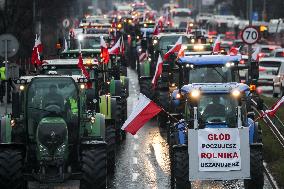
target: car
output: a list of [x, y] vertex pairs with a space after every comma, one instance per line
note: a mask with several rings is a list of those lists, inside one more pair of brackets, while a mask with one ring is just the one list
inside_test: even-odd
[[273, 79], [273, 96], [276, 97], [280, 96], [280, 97], [284, 96], [284, 59], [278, 58], [282, 60], [281, 64], [276, 75]]
[[258, 55], [261, 59], [263, 57], [267, 57], [271, 56], [271, 53], [276, 49], [282, 48], [280, 46], [276, 45], [261, 45], [259, 46], [260, 50]]
[[272, 54], [272, 57], [280, 57], [284, 58], [284, 48], [278, 48], [280, 49], [276, 49], [272, 52], [271, 56]]
[[284, 62], [284, 59], [282, 58], [268, 57], [264, 57], [266, 58], [261, 58], [259, 61], [259, 78], [258, 82], [260, 85], [269, 86], [273, 86], [273, 80], [274, 78], [277, 74], [280, 67]]

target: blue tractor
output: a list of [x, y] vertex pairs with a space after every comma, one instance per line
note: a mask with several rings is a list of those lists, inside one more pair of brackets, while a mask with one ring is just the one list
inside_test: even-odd
[[[256, 62], [252, 62], [247, 66], [240, 64], [241, 56], [217, 55], [199, 55], [197, 56], [186, 56], [182, 58], [177, 59], [174, 68], [170, 69], [167, 73], [171, 73], [165, 77], [169, 78], [163, 90], [159, 90], [159, 94], [157, 100], [160, 105], [171, 113], [175, 113], [180, 111], [181, 106], [174, 106], [173, 103], [172, 98], [170, 98], [172, 92], [176, 89], [180, 89], [184, 85], [194, 83], [219, 83], [236, 82], [240, 83], [242, 80], [249, 85], [253, 95], [254, 99], [259, 99], [255, 92], [258, 76], [258, 65]], [[159, 118], [159, 122], [160, 126], [165, 125], [167, 120], [167, 116], [160, 113]], [[239, 73], [245, 71], [243, 70], [247, 70], [247, 78], [241, 78]], [[251, 105], [246, 105], [250, 109]], [[163, 81], [163, 73], [161, 79]]]
[[[230, 83], [198, 83], [185, 85], [179, 90], [174, 91], [171, 96], [175, 105], [180, 106], [180, 113], [183, 118], [176, 123], [171, 125], [169, 139], [170, 151], [172, 170], [172, 183], [174, 187], [180, 189], [191, 188], [191, 184], [189, 180], [189, 142], [188, 134], [193, 129], [200, 129], [211, 128], [215, 129], [230, 128], [248, 128], [249, 143], [250, 155], [247, 159], [250, 159], [250, 179], [244, 179], [244, 185], [246, 189], [259, 189], [263, 188], [264, 180], [263, 169], [262, 142], [261, 129], [257, 122], [254, 122], [252, 112], [248, 112], [246, 105], [247, 105], [247, 101], [250, 101], [250, 89], [248, 85], [234, 82]], [[223, 75], [225, 72], [219, 73]]]

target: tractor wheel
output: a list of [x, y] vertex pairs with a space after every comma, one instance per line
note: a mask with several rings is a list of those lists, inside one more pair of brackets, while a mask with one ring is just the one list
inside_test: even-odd
[[250, 153], [250, 169], [251, 179], [244, 180], [244, 183], [245, 189], [262, 189], [264, 185], [264, 176], [263, 174], [264, 170], [263, 165], [263, 161], [262, 150], [258, 149], [255, 149], [251, 148]]
[[81, 163], [82, 167], [81, 170], [82, 172], [81, 189], [105, 189], [107, 186], [107, 154], [105, 146], [98, 146], [94, 149], [87, 150], [83, 150], [82, 154]]
[[114, 172], [115, 164], [115, 158], [116, 140], [116, 133], [115, 126], [111, 124], [106, 126], [106, 134], [107, 152], [107, 162], [108, 172], [112, 173]]
[[154, 97], [154, 93], [153, 93], [151, 80], [143, 80], [141, 81], [140, 82], [140, 92], [146, 96], [147, 97], [151, 99], [155, 98]]
[[189, 180], [189, 168], [188, 153], [187, 148], [185, 145], [184, 147], [178, 148], [173, 149], [173, 172], [174, 188], [179, 189], [189, 189], [191, 188], [191, 184]]
[[121, 90], [121, 95], [120, 93], [121, 99], [122, 113], [123, 119], [122, 117], [123, 121], [122, 119], [123, 123], [127, 118], [127, 96], [126, 89], [122, 89], [124, 90]]
[[20, 189], [24, 188], [24, 181], [22, 172], [23, 168], [23, 158], [21, 152], [20, 152], [16, 150], [5, 150], [0, 152], [0, 184], [1, 188], [8, 189]]

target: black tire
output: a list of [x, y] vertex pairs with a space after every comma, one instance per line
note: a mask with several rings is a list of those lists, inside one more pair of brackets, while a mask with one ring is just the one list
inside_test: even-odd
[[154, 93], [153, 93], [151, 80], [141, 80], [140, 83], [140, 92], [146, 96], [147, 97], [153, 100], [154, 96]]
[[115, 168], [115, 162], [116, 152], [115, 154], [116, 146], [116, 133], [115, 126], [112, 124], [108, 124], [110, 125], [106, 125], [106, 134], [107, 152], [107, 165], [108, 171], [109, 173], [113, 173]]
[[121, 110], [122, 114], [121, 112], [122, 116], [122, 122], [124, 122], [127, 118], [127, 96], [126, 89], [122, 89], [124, 90], [121, 90], [121, 95], [120, 93], [121, 99], [121, 108], [122, 108]]
[[191, 189], [191, 184], [189, 180], [189, 168], [188, 151], [186, 146], [182, 146], [184, 147], [178, 147], [173, 149], [173, 167], [172, 165], [173, 172], [172, 170], [173, 175], [174, 185], [173, 187], [177, 189]]
[[104, 146], [97, 146], [95, 149], [85, 150], [82, 153], [81, 161], [82, 169], [81, 167], [82, 175], [81, 184], [80, 188], [83, 189], [105, 189], [107, 186], [107, 156], [106, 147]]
[[250, 153], [250, 169], [251, 179], [248, 179], [244, 180], [244, 183], [245, 189], [262, 189], [264, 185], [264, 176], [263, 171], [264, 173], [263, 161], [262, 150], [257, 148], [251, 148]]
[[123, 120], [122, 103], [121, 98], [116, 100], [116, 109], [114, 110], [115, 112], [115, 116], [114, 114], [115, 118], [114, 116], [116, 127], [115, 125], [116, 131], [116, 142], [119, 143], [120, 143], [122, 139], [121, 130], [122, 125], [123, 121]]
[[1, 188], [6, 189], [20, 189], [24, 188], [24, 180], [22, 172], [23, 168], [23, 158], [21, 152], [20, 152], [16, 150], [5, 150], [0, 152], [0, 184]]

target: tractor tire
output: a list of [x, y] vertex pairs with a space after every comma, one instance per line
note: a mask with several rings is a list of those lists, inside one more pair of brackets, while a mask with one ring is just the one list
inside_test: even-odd
[[121, 98], [121, 102], [122, 110], [121, 109], [122, 113], [122, 121], [124, 122], [127, 118], [127, 96], [126, 89], [122, 89], [124, 90], [121, 90], [121, 95], [120, 93]]
[[140, 92], [146, 96], [147, 97], [151, 99], [152, 101], [154, 97], [154, 93], [153, 93], [151, 80], [141, 80], [140, 83]]
[[106, 134], [107, 152], [107, 165], [108, 171], [109, 173], [113, 173], [115, 168], [115, 160], [116, 152], [115, 154], [116, 146], [116, 132], [115, 125], [114, 125], [111, 124], [106, 126]]
[[107, 154], [105, 146], [97, 146], [95, 149], [83, 150], [81, 159], [81, 163], [82, 167], [81, 166], [82, 176], [80, 189], [105, 189], [107, 186]]
[[172, 166], [173, 172], [172, 172], [173, 174], [174, 186], [172, 186], [176, 189], [191, 189], [191, 184], [189, 180], [189, 168], [188, 151], [186, 146], [179, 148], [174, 148], [172, 154], [173, 152], [173, 168]]
[[16, 150], [7, 150], [9, 149], [0, 152], [0, 184], [1, 188], [6, 189], [20, 189], [24, 188], [24, 180], [22, 172], [23, 168], [23, 158], [21, 152], [20, 152]]
[[250, 153], [250, 169], [251, 179], [248, 179], [244, 180], [244, 185], [245, 189], [262, 189], [264, 185], [264, 174], [263, 161], [262, 150], [256, 149], [251, 148]]
[[116, 124], [116, 142], [119, 143], [121, 142], [123, 138], [123, 133], [122, 135], [123, 131], [121, 129], [123, 122], [123, 109], [121, 97], [120, 99], [115, 102], [117, 102], [116, 105], [116, 109], [114, 110], [115, 112], [115, 119], [114, 117]]

